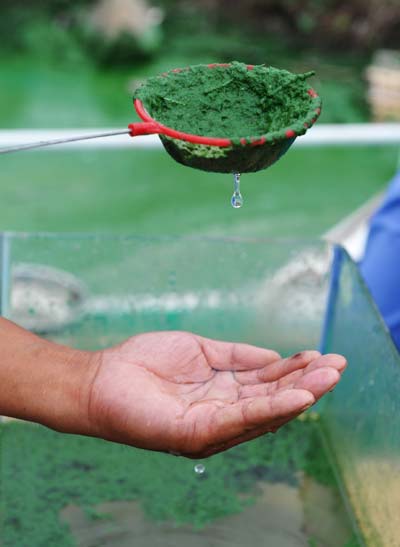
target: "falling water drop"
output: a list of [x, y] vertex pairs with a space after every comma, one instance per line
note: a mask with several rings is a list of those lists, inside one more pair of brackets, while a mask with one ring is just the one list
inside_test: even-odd
[[197, 464], [194, 466], [194, 470], [196, 474], [200, 475], [204, 474], [206, 468], [205, 467], [203, 464]]
[[234, 192], [231, 199], [231, 203], [232, 207], [237, 208], [238, 208], [242, 207], [243, 203], [243, 198], [240, 192], [240, 174], [238, 173], [234, 173]]

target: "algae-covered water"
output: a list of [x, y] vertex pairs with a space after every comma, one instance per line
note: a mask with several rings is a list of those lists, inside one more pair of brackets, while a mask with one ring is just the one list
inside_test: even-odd
[[318, 434], [313, 423], [298, 420], [274, 435], [266, 436], [204, 461], [207, 471], [200, 477], [195, 473], [193, 461], [135, 449], [95, 439], [58, 434], [40, 426], [17, 422], [8, 422], [1, 426], [2, 457], [3, 547], [52, 545], [59, 547], [75, 545], [83, 547], [174, 546], [242, 546], [252, 544], [279, 547], [344, 547], [356, 544], [330, 468], [318, 439]]

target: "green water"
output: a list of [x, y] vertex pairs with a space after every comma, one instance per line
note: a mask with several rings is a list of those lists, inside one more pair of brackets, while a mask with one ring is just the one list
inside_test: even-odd
[[232, 193], [232, 176], [213, 174], [184, 167], [176, 163], [162, 150], [51, 151], [29, 152], [2, 157], [0, 175], [0, 230], [32, 231], [102, 231], [151, 234], [187, 234], [259, 236], [316, 236], [328, 229], [374, 193], [384, 188], [394, 171], [397, 151], [393, 148], [361, 148], [299, 149], [290, 151], [283, 160], [268, 170], [241, 177], [241, 188], [246, 204], [237, 212], [229, 204]]
[[96, 70], [87, 62], [58, 65], [56, 62], [50, 63], [38, 57], [26, 55], [22, 57], [0, 57], [0, 119], [2, 128], [51, 128], [119, 125], [126, 126], [133, 116], [133, 107], [129, 85], [132, 73], [128, 71], [101, 72]]

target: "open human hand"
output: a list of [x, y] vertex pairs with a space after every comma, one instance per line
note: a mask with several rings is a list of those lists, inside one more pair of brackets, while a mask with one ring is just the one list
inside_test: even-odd
[[212, 340], [186, 332], [154, 332], [135, 336], [119, 346], [93, 354], [95, 373], [90, 387], [88, 409], [90, 422], [94, 429], [91, 434], [113, 441], [148, 449], [168, 452], [194, 458], [206, 457], [266, 433], [274, 431], [303, 412], [337, 384], [347, 362], [341, 355], [322, 355], [316, 351], [305, 351], [284, 359], [274, 351], [247, 345]]

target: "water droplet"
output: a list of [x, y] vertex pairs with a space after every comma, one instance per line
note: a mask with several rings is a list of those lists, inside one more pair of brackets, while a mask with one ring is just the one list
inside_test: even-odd
[[238, 173], [234, 173], [234, 192], [231, 199], [231, 203], [232, 207], [237, 208], [238, 208], [242, 207], [243, 203], [243, 198], [240, 191], [240, 174]]
[[204, 473], [206, 469], [204, 465], [202, 464], [196, 464], [194, 467], [194, 472], [195, 470], [196, 474], [200, 475], [204, 474]]
[[243, 203], [243, 199], [240, 193], [237, 193], [235, 192], [232, 197], [231, 199], [231, 203], [232, 207], [237, 208], [238, 208], [242, 207]]

